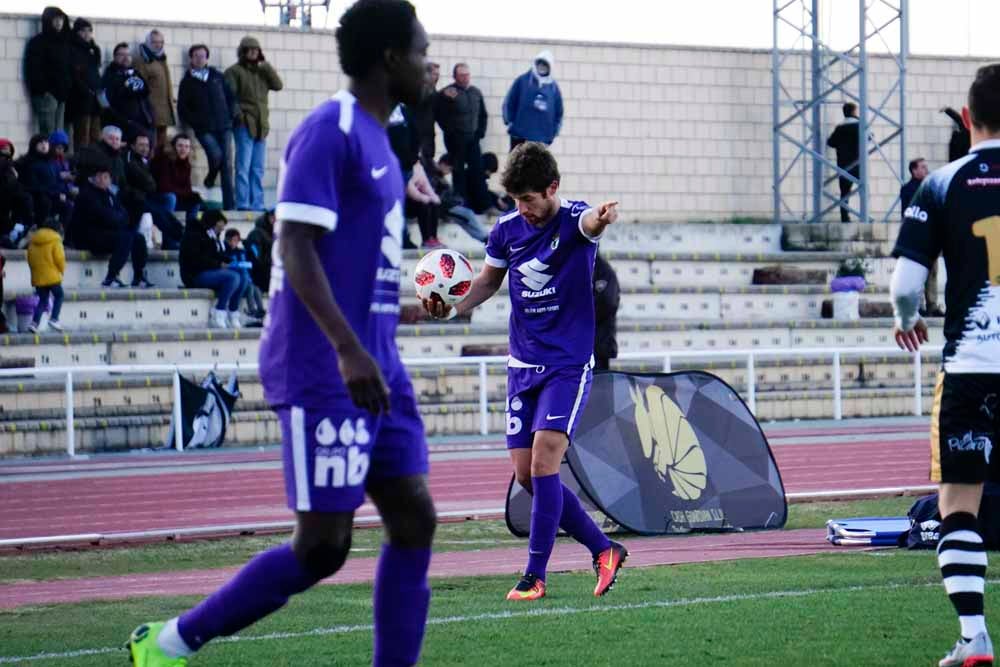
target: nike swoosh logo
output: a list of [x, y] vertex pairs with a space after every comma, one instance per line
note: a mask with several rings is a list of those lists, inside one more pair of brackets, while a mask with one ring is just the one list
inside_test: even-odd
[[614, 571], [615, 567], [615, 557], [613, 553], [609, 556], [607, 563], [606, 561], [605, 566], [608, 571]]
[[377, 169], [373, 167], [371, 170], [371, 176], [374, 180], [378, 180], [387, 173], [388, 167], [387, 165]]
[[513, 246], [510, 250], [512, 251], [510, 252], [517, 252], [522, 250], [527, 246], [523, 246], [515, 248]]
[[554, 416], [547, 414], [546, 416], [546, 420], [549, 421], [563, 419], [567, 416], [563, 415], [559, 416]]

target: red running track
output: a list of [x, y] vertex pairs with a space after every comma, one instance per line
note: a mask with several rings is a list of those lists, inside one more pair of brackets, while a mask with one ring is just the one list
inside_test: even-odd
[[[236, 469], [225, 471], [172, 470], [147, 474], [40, 481], [34, 480], [0, 483], [0, 539], [87, 533], [105, 533], [283, 521], [291, 520], [291, 513], [286, 507], [281, 469]], [[875, 432], [871, 441], [781, 445], [772, 447], [788, 493], [857, 490], [871, 488], [927, 485], [929, 460], [927, 437], [915, 434], [912, 439], [880, 440]], [[477, 458], [432, 462], [430, 488], [439, 512], [462, 511], [470, 514], [503, 507], [510, 471], [507, 458]], [[369, 504], [360, 509], [359, 516], [373, 516], [374, 509]], [[212, 463], [233, 462], [233, 455], [224, 454], [225, 459], [205, 458]], [[261, 461], [262, 454], [252, 453], [240, 461]], [[86, 469], [88, 464], [81, 464], [74, 469]], [[265, 455], [274, 461], [276, 454]], [[5, 475], [15, 472], [4, 468]]]

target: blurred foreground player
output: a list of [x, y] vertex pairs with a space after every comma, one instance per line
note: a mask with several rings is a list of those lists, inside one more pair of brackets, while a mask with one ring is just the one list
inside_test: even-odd
[[598, 579], [594, 594], [600, 597], [611, 588], [628, 553], [624, 546], [610, 541], [583, 509], [578, 499], [559, 479], [560, 466], [589, 393], [592, 377], [595, 322], [593, 275], [598, 242], [606, 227], [617, 219], [616, 202], [607, 202], [594, 209], [583, 202], [562, 200], [557, 193], [561, 180], [555, 159], [542, 143], [526, 142], [512, 149], [501, 182], [517, 203], [517, 209], [499, 218], [488, 238], [483, 271], [474, 279], [468, 296], [453, 309], [438, 301], [424, 300], [424, 306], [433, 317], [448, 318], [471, 311], [497, 293], [509, 268], [511, 305], [507, 403], [507, 443], [518, 482], [532, 494], [528, 563], [521, 580], [507, 596], [508, 600], [536, 600], [544, 597], [547, 565], [559, 527], [591, 550]]
[[214, 638], [237, 632], [282, 607], [291, 595], [303, 592], [340, 569], [349, 553], [354, 512], [368, 493], [381, 514], [387, 537], [379, 559], [374, 586], [374, 666], [414, 665], [419, 659], [430, 595], [427, 574], [436, 519], [426, 482], [427, 450], [415, 396], [394, 342], [398, 319], [404, 184], [384, 128], [396, 104], [419, 102], [428, 40], [411, 4], [402, 0], [360, 0], [343, 14], [336, 35], [341, 67], [350, 80], [349, 87], [315, 109], [291, 135], [283, 158], [276, 215], [274, 264], [271, 282], [271, 307], [261, 344], [260, 367], [266, 396], [281, 421], [288, 502], [298, 518], [291, 542], [258, 555], [224, 586], [193, 609], [165, 623], [147, 623], [134, 630], [128, 646], [136, 667], [183, 666], [190, 655]]
[[947, 593], [958, 613], [962, 638], [938, 664], [942, 667], [973, 667], [993, 664], [993, 649], [984, 618], [984, 591], [987, 557], [977, 519], [985, 480], [1000, 480], [992, 450], [1000, 432], [1000, 210], [1000, 64], [979, 68], [962, 115], [971, 132], [972, 146], [967, 155], [929, 174], [908, 206], [894, 253], [898, 259], [891, 288], [896, 318], [895, 339], [902, 348], [915, 352], [928, 338], [927, 328], [917, 311], [928, 270], [943, 253], [947, 274], [943, 369], [938, 376], [931, 425], [931, 480], [940, 483], [939, 504], [941, 518], [938, 560]]

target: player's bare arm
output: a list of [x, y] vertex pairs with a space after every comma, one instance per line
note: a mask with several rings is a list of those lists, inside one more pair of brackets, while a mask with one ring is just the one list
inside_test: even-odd
[[376, 414], [388, 411], [388, 389], [377, 363], [365, 349], [348, 323], [334, 297], [314, 244], [327, 231], [313, 224], [282, 221], [279, 249], [288, 283], [308, 310], [337, 353], [339, 370], [355, 405]]
[[473, 280], [468, 295], [454, 307], [445, 304], [439, 300], [425, 299], [422, 302], [424, 308], [431, 316], [437, 319], [444, 319], [466, 314], [492, 297], [500, 288], [507, 272], [507, 268], [497, 268], [484, 263], [482, 270]]
[[586, 213], [581, 219], [581, 225], [584, 231], [589, 237], [594, 238], [601, 236], [608, 225], [613, 224], [617, 219], [618, 215], [617, 211], [618, 201], [609, 201], [601, 204], [597, 207]]

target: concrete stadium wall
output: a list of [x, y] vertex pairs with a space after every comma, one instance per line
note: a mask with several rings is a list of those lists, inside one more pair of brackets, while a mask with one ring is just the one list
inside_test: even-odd
[[[555, 144], [567, 196], [595, 201], [607, 197], [620, 198], [626, 219], [676, 221], [771, 216], [771, 95], [770, 52], [754, 50], [628, 45], [437, 36], [432, 38], [431, 57], [441, 63], [444, 81], [455, 63], [464, 60], [472, 68], [473, 80], [485, 93], [491, 121], [484, 148], [503, 156], [508, 144], [499, 109], [507, 88], [543, 47], [552, 49], [556, 60], [554, 73], [563, 91], [566, 109], [563, 132]], [[204, 41], [212, 50], [212, 64], [223, 69], [235, 61], [237, 44], [244, 33], [259, 36], [266, 55], [284, 79], [285, 90], [271, 95], [272, 134], [268, 143], [266, 186], [273, 190], [281, 150], [296, 123], [314, 106], [345, 84], [339, 70], [332, 32], [168, 22], [145, 23], [95, 19], [95, 35], [108, 62], [112, 45], [122, 40], [135, 44], [153, 26], [164, 31], [175, 86], [180, 82], [189, 44]], [[983, 61], [963, 58], [917, 57], [910, 59], [908, 82], [908, 155], [923, 155], [935, 166], [945, 163], [951, 123], [937, 110], [945, 105], [960, 107], [974, 71]], [[26, 39], [38, 30], [36, 16], [0, 14], [0, 136], [10, 137], [22, 151], [31, 133], [31, 113], [22, 79], [21, 61]], [[883, 214], [892, 203], [899, 189], [888, 166], [872, 161], [873, 214]], [[891, 84], [889, 60], [875, 58], [870, 79], [871, 99], [882, 99]], [[793, 170], [786, 192], [787, 198], [801, 204], [802, 178]], [[833, 106], [825, 114], [832, 130], [840, 112]], [[898, 145], [892, 145], [887, 154], [898, 165]]]

